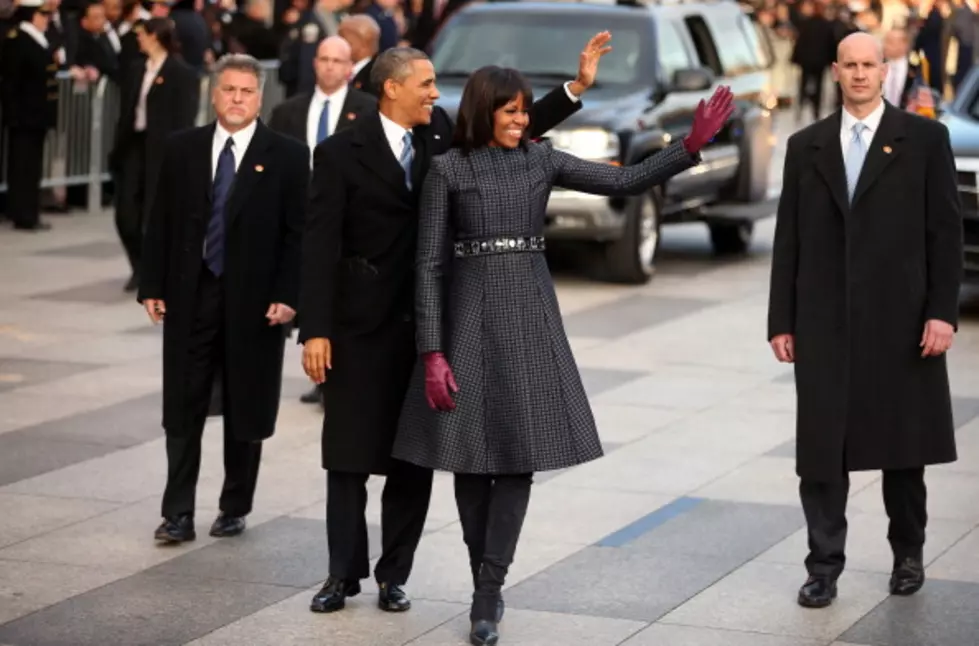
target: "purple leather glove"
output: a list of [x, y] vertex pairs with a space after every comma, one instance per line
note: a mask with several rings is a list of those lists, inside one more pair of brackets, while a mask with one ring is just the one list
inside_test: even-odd
[[425, 390], [427, 402], [432, 409], [443, 411], [449, 411], [456, 408], [449, 391], [459, 392], [450, 367], [443, 353], [439, 352], [423, 354], [425, 369]]
[[728, 120], [733, 112], [733, 94], [728, 86], [720, 86], [706, 103], [701, 100], [696, 111], [691, 131], [683, 141], [686, 150], [692, 155], [696, 154], [709, 142], [715, 137]]

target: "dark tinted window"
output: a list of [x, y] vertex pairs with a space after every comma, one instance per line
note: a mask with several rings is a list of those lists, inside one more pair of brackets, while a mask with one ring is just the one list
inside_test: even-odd
[[438, 74], [469, 73], [484, 65], [496, 65], [518, 69], [533, 81], [538, 77], [569, 80], [576, 76], [580, 52], [589, 39], [604, 28], [613, 34], [613, 51], [603, 57], [596, 85], [650, 85], [653, 55], [650, 50], [652, 26], [647, 13], [637, 9], [635, 19], [628, 20], [623, 16], [602, 16], [599, 25], [594, 15], [582, 13], [546, 14], [489, 12], [457, 17], [444, 28], [435, 45], [432, 60]]

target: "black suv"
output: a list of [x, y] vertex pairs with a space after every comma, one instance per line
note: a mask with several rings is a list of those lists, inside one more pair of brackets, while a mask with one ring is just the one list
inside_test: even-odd
[[738, 104], [732, 121], [703, 152], [704, 162], [647, 195], [630, 198], [609, 198], [560, 189], [553, 190], [548, 207], [548, 239], [601, 244], [602, 261], [609, 280], [643, 284], [654, 272], [661, 223], [702, 221], [708, 224], [714, 248], [719, 253], [743, 252], [750, 242], [755, 217], [772, 214], [753, 203], [767, 200], [769, 165], [775, 143], [771, 111], [778, 105], [769, 74], [774, 58], [768, 38], [746, 10], [731, 0], [670, 3], [638, 2], [496, 2], [472, 4], [456, 13], [445, 25], [431, 48], [442, 98], [439, 102], [454, 116], [468, 74], [482, 66], [492, 64], [519, 69], [534, 86], [536, 97], [575, 76], [580, 50], [592, 35], [603, 30], [611, 31], [613, 51], [603, 58], [596, 84], [586, 95], [583, 109], [547, 135], [558, 148], [585, 159], [628, 165], [640, 161], [689, 131], [697, 104], [722, 83], [731, 86]]

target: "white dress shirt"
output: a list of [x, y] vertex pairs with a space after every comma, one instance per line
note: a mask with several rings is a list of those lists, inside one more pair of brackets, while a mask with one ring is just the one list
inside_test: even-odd
[[841, 149], [845, 160], [853, 135], [852, 127], [858, 122], [862, 122], [866, 127], [861, 134], [866, 150], [869, 150], [871, 142], [879, 126], [885, 108], [883, 100], [875, 109], [862, 120], [858, 119], [849, 113], [844, 106], [842, 110], [841, 127], [840, 138], [841, 136]]
[[134, 123], [134, 131], [139, 132], [145, 131], [147, 124], [147, 96], [160, 70], [167, 59], [167, 55], [164, 55], [156, 65], [148, 57], [145, 62], [145, 69], [135, 110]]
[[230, 137], [234, 140], [233, 151], [235, 162], [235, 172], [239, 169], [242, 160], [253, 137], [257, 127], [257, 120], [232, 135], [218, 123], [216, 125], [212, 147], [212, 181], [216, 173], [219, 157], [225, 145], [226, 140]]
[[893, 105], [899, 108], [908, 72], [908, 58], [904, 58], [888, 61], [888, 68], [884, 86], [885, 90], [884, 97]]
[[381, 113], [380, 116], [383, 130], [386, 138], [396, 159], [400, 160], [401, 154], [404, 148], [404, 134], [409, 131], [397, 124]]
[[348, 91], [346, 85], [342, 85], [340, 89], [328, 96], [317, 86], [314, 90], [307, 116], [307, 141], [311, 154], [317, 143], [317, 138], [320, 116], [325, 102], [329, 100], [327, 136], [331, 136], [335, 131]]
[[355, 63], [352, 68], [350, 75], [350, 81], [371, 61], [371, 57], [367, 57]]

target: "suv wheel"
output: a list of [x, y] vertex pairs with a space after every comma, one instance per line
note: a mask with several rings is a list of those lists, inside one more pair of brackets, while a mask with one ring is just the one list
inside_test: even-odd
[[625, 226], [622, 237], [605, 245], [604, 252], [604, 262], [609, 279], [615, 282], [634, 284], [647, 283], [655, 271], [655, 263], [660, 245], [660, 201], [657, 193], [652, 191], [630, 199], [626, 216]]
[[725, 223], [713, 223], [709, 225], [710, 234], [712, 245], [716, 254], [721, 255], [741, 254], [746, 252], [749, 248], [753, 232], [753, 222]]

